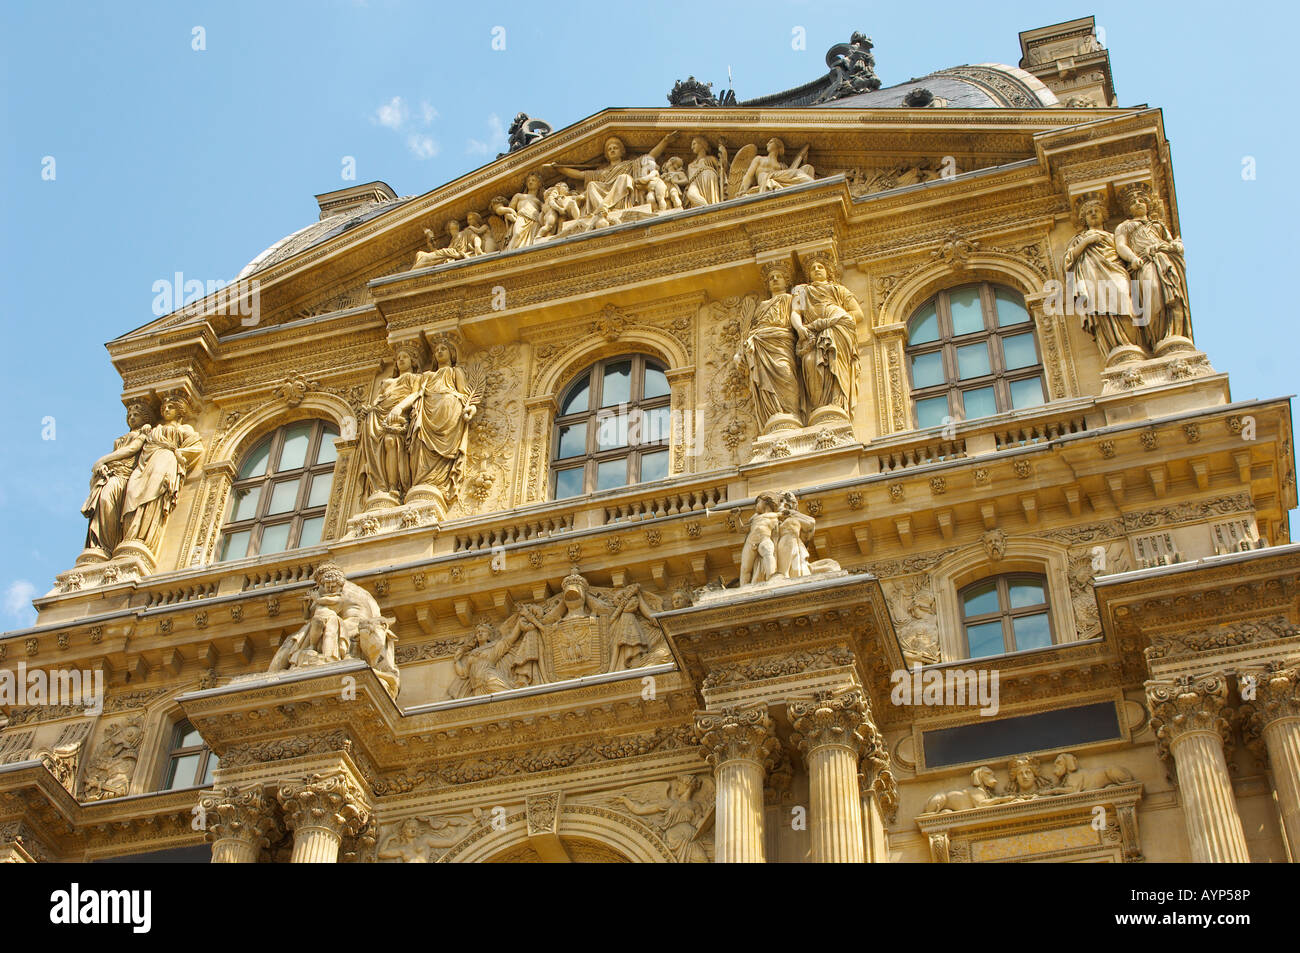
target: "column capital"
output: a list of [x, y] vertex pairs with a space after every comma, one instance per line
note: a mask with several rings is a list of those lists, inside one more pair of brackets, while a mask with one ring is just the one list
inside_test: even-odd
[[896, 816], [899, 802], [896, 778], [892, 769], [892, 760], [883, 736], [870, 719], [869, 715], [863, 731], [865, 739], [859, 762], [859, 781], [864, 794], [871, 794], [876, 797], [882, 813], [891, 823]]
[[779, 747], [774, 724], [763, 703], [737, 708], [695, 712], [694, 724], [698, 743], [705, 748], [707, 763], [716, 768], [730, 760], [749, 760], [762, 765], [765, 772], [772, 767]]
[[281, 783], [276, 794], [284, 810], [286, 827], [296, 832], [311, 829], [325, 830], [339, 838], [357, 835], [369, 819], [371, 810], [363, 788], [349, 775], [341, 770], [323, 774], [314, 774], [299, 780]]
[[1300, 720], [1300, 658], [1271, 660], [1263, 665], [1238, 672], [1238, 686], [1243, 701], [1241, 722], [1243, 739], [1248, 749], [1263, 763], [1269, 760], [1263, 732], [1271, 725], [1286, 721]]
[[860, 688], [850, 688], [837, 691], [819, 691], [806, 698], [789, 700], [787, 713], [794, 728], [792, 740], [805, 755], [822, 746], [839, 746], [852, 750], [856, 756], [860, 756], [872, 747], [871, 733], [875, 730], [871, 722], [869, 705]]
[[1190, 733], [1215, 733], [1226, 746], [1230, 738], [1230, 717], [1232, 712], [1228, 705], [1227, 677], [1221, 673], [1209, 673], [1200, 675], [1180, 675], [1165, 681], [1148, 681], [1145, 685], [1148, 703], [1152, 713], [1152, 726], [1159, 743], [1158, 749], [1161, 757], [1168, 757], [1171, 746]]
[[271, 835], [277, 828], [274, 799], [268, 796], [260, 784], [242, 787], [236, 786], [220, 787], [202, 795], [199, 802], [205, 831], [210, 841], [234, 840], [242, 843], [255, 852], [269, 846]]

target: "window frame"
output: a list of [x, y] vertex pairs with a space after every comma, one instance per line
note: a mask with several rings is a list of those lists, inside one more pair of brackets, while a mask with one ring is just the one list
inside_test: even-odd
[[[1057, 637], [1057, 627], [1053, 618], [1054, 612], [1050, 582], [1047, 573], [1025, 571], [1011, 571], [992, 576], [984, 576], [957, 588], [957, 602], [962, 643], [966, 660], [988, 659], [1024, 651], [1033, 651], [1056, 647], [1062, 644]], [[1046, 616], [1051, 640], [1050, 645], [1021, 649], [1015, 645], [1014, 618], [1041, 615]], [[995, 621], [1001, 621], [1004, 651], [988, 655], [974, 656], [971, 652], [969, 630], [970, 625], [981, 625]], [[994, 583], [998, 601], [998, 610], [970, 616], [966, 615], [966, 593], [975, 588], [986, 586], [990, 582]], [[1043, 591], [1043, 602], [1018, 608], [1011, 606], [1009, 586], [1017, 580], [1033, 581]]]
[[[319, 517], [323, 519], [329, 507], [329, 493], [324, 504], [307, 507], [312, 485], [321, 475], [329, 474], [332, 493], [338, 457], [324, 463], [306, 463], [318, 459], [325, 439], [339, 439], [339, 427], [327, 418], [304, 418], [283, 424], [254, 444], [240, 458], [240, 467], [263, 447], [267, 447], [266, 467], [262, 474], [233, 480], [217, 547], [217, 563], [262, 556], [261, 545], [266, 528], [289, 524], [289, 533], [284, 547], [269, 555], [280, 555], [300, 548], [302, 528], [306, 521]], [[290, 470], [278, 470], [287, 431], [305, 422], [310, 422], [309, 440], [304, 465]], [[298, 482], [293, 508], [272, 514], [267, 512], [275, 486], [292, 478]], [[260, 493], [255, 513], [239, 521], [231, 520], [240, 499], [254, 489], [258, 489]], [[231, 536], [247, 530], [250, 534], [245, 553], [228, 557], [223, 554]]]
[[[550, 442], [550, 471], [548, 482], [548, 499], [576, 499], [597, 492], [612, 492], [648, 482], [641, 479], [641, 458], [645, 453], [670, 452], [672, 383], [665, 394], [648, 399], [643, 396], [646, 371], [652, 368], [667, 377], [670, 370], [661, 360], [643, 353], [624, 353], [596, 361], [570, 380], [557, 402], [557, 414], [553, 421]], [[600, 411], [610, 409], [602, 406], [605, 368], [626, 361], [632, 363], [629, 397], [625, 405], [629, 417], [635, 410], [643, 415], [664, 408], [669, 408], [669, 425], [657, 441], [640, 441], [602, 450], [597, 444]], [[620, 486], [597, 491], [598, 464], [618, 459], [627, 459], [626, 481]], [[583, 423], [587, 429], [584, 454], [560, 458], [559, 454], [562, 429]], [[584, 471], [582, 492], [568, 496], [557, 497], [559, 473], [580, 468]], [[587, 410], [566, 414], [560, 414], [567, 397], [586, 380], [588, 388]]]
[[[904, 347], [914, 426], [921, 430], [919, 402], [938, 396], [947, 396], [948, 416], [958, 420], [980, 419], [966, 414], [964, 392], [993, 386], [996, 415], [1013, 411], [1011, 384], [1037, 377], [1045, 405], [1050, 399], [1036, 323], [1020, 292], [1010, 286], [981, 280], [940, 290], [914, 310], [905, 327]], [[978, 331], [954, 334], [950, 300], [951, 293], [972, 287], [978, 288], [983, 328]], [[984, 341], [989, 359], [989, 374], [963, 379], [959, 375], [957, 349], [964, 346]], [[1035, 351], [1036, 363], [1012, 369], [1006, 367], [1003, 339], [1029, 333]], [[914, 358], [939, 352], [944, 381], [923, 387], [916, 387], [913, 370]], [[998, 325], [997, 289], [1017, 295], [1026, 313], [1025, 321], [1003, 326]], [[939, 336], [936, 340], [918, 344], [911, 344], [912, 324], [924, 313], [933, 307]]]
[[[200, 745], [180, 746], [186, 734], [197, 730], [188, 719], [183, 718], [172, 725], [170, 738], [164, 761], [162, 778], [159, 790], [163, 792], [208, 787], [213, 783], [208, 777], [208, 769], [215, 770], [219, 760], [207, 743], [200, 738]], [[200, 755], [195, 772], [194, 780], [191, 784], [174, 785], [175, 774], [180, 759], [193, 754]]]

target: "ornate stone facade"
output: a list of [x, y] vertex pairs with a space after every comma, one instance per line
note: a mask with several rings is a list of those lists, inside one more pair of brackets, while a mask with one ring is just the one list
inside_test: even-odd
[[[1291, 545], [1286, 515], [1297, 499], [1288, 401], [1237, 404], [1194, 340], [1167, 140], [1154, 110], [1119, 108], [1089, 20], [1024, 33], [1023, 67], [967, 66], [884, 87], [864, 34], [829, 51], [826, 77], [742, 104], [692, 79], [677, 85], [666, 107], [606, 110], [565, 129], [517, 116], [508, 153], [473, 173], [257, 265], [263, 315], [255, 337], [210, 300], [162, 318], [108, 345], [124, 385], [126, 428], [91, 468], [85, 552], [38, 602], [38, 624], [0, 637], [0, 673], [82, 670], [103, 675], [102, 711], [0, 683], [0, 859], [85, 861], [177, 850], [221, 862], [645, 861], [678, 862], [1279, 861], [1300, 838], [1299, 550]], [[982, 333], [992, 403], [980, 414], [960, 365]], [[966, 403], [922, 426], [932, 386]], [[1010, 397], [1025, 380], [1042, 389], [1033, 401]]]

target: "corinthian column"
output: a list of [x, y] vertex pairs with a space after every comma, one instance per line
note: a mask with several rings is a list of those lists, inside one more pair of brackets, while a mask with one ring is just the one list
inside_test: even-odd
[[1213, 674], [1195, 677], [1182, 675], [1170, 682], [1147, 682], [1146, 688], [1158, 740], [1173, 758], [1187, 830], [1194, 862], [1250, 862], [1243, 829], [1229, 777], [1224, 747], [1229, 725], [1225, 713], [1227, 697], [1226, 677]]
[[226, 787], [203, 795], [200, 800], [200, 814], [206, 831], [212, 840], [212, 863], [256, 863], [262, 848], [269, 846], [269, 834], [275, 826], [274, 802], [266, 797], [260, 785], [248, 788]]
[[1252, 687], [1254, 695], [1249, 727], [1256, 736], [1262, 738], [1264, 749], [1271, 767], [1274, 789], [1292, 862], [1300, 862], [1300, 666], [1273, 661], [1266, 669], [1245, 673], [1241, 677], [1242, 697], [1246, 699]]
[[810, 784], [810, 827], [813, 862], [864, 862], [866, 838], [858, 773], [858, 761], [871, 738], [868, 706], [859, 689], [850, 689], [837, 692], [818, 692], [811, 699], [790, 701], [788, 710], [795, 732], [793, 739], [805, 756]]
[[369, 818], [370, 810], [360, 786], [342, 771], [328, 774], [315, 774], [301, 781], [285, 783], [279, 787], [278, 798], [284, 810], [286, 826], [295, 833], [291, 863], [337, 863], [340, 845], [344, 836], [356, 836]]
[[765, 862], [763, 811], [765, 778], [779, 744], [765, 703], [738, 709], [696, 712], [695, 729], [700, 744], [705, 748], [708, 762], [715, 770], [716, 794], [715, 825], [715, 863]]

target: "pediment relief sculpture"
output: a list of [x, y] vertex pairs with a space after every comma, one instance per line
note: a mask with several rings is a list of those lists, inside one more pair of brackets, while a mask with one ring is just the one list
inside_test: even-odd
[[449, 688], [450, 698], [470, 697], [590, 675], [661, 664], [671, 661], [671, 652], [654, 615], [662, 609], [659, 597], [636, 584], [620, 588], [591, 586], [576, 570], [564, 578], [561, 591], [543, 602], [522, 604], [499, 628], [487, 621], [478, 623], [472, 637], [458, 648], [453, 662], [457, 678]]
[[82, 800], [88, 801], [122, 797], [130, 793], [130, 786], [139, 757], [139, 747], [144, 735], [141, 717], [137, 717], [124, 722], [116, 722], [107, 728], [87, 768], [83, 783]]
[[1090, 769], [1081, 768], [1077, 757], [1070, 753], [1062, 753], [1055, 758], [1048, 772], [1042, 771], [1038, 757], [1028, 755], [1012, 757], [1007, 764], [1007, 780], [1000, 783], [993, 768], [983, 764], [973, 770], [971, 776], [972, 786], [964, 789], [938, 793], [928, 801], [922, 813], [929, 814], [973, 810], [1012, 802], [1067, 795], [1130, 783], [1135, 780], [1131, 772], [1122, 766], [1108, 765]]
[[400, 677], [396, 661], [396, 638], [391, 628], [396, 619], [383, 616], [375, 598], [359, 586], [348, 581], [341, 568], [332, 562], [325, 562], [313, 574], [314, 587], [310, 592], [307, 611], [309, 620], [279, 646], [267, 671], [271, 673], [319, 666], [351, 659], [361, 659], [367, 663], [393, 698], [398, 694]]
[[618, 794], [601, 796], [600, 800], [641, 819], [656, 832], [677, 861], [683, 863], [706, 863], [710, 861], [711, 846], [708, 835], [713, 820], [715, 805], [715, 781], [710, 775], [681, 775], [668, 781], [656, 781], [635, 785]]
[[377, 859], [382, 862], [421, 863], [433, 863], [466, 835], [474, 824], [469, 818], [457, 816], [446, 817], [412, 817], [402, 820], [395, 829], [381, 837], [377, 849]]

